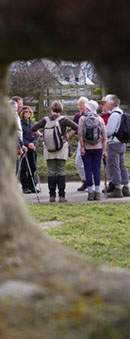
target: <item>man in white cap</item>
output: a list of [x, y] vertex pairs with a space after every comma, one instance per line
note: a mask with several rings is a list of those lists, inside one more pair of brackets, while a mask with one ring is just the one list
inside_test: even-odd
[[102, 111], [100, 115], [104, 121], [105, 125], [107, 125], [108, 121], [109, 118], [111, 113], [109, 112], [111, 111], [108, 111], [105, 97], [104, 96], [101, 100], [100, 104]]

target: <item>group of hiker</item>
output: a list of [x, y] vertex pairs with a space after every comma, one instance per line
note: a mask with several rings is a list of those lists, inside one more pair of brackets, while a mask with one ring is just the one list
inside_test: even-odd
[[[13, 97], [10, 102], [13, 108], [15, 105], [15, 113], [17, 120], [17, 138], [18, 152], [22, 160], [20, 167], [20, 177], [23, 193], [39, 193], [39, 190], [34, 187], [36, 184], [34, 176], [37, 167], [36, 162], [37, 154], [36, 150], [39, 137], [43, 139], [44, 143], [44, 158], [47, 162], [48, 176], [49, 202], [56, 202], [56, 189], [58, 186], [59, 202], [66, 202], [65, 191], [66, 182], [65, 181], [65, 172], [66, 162], [68, 155], [68, 140], [76, 133], [78, 137], [75, 164], [83, 185], [77, 191], [89, 190], [87, 199], [90, 201], [95, 200], [100, 200], [100, 178], [101, 162], [102, 158], [106, 160], [107, 168], [107, 177], [109, 184], [105, 189], [107, 194], [113, 197], [121, 198], [124, 196], [130, 196], [129, 185], [129, 174], [125, 164], [125, 153], [126, 147], [124, 142], [118, 138], [118, 134], [123, 116], [128, 116], [120, 109], [120, 100], [115, 94], [109, 94], [101, 100], [100, 107], [102, 111], [100, 114], [98, 113], [99, 105], [95, 100], [89, 100], [85, 97], [80, 97], [77, 103], [78, 111], [72, 120], [63, 115], [63, 104], [59, 101], [52, 102], [50, 109], [50, 115], [43, 117], [40, 121], [36, 123], [32, 120], [33, 112], [29, 106], [23, 106], [22, 98], [18, 97]], [[42, 129], [43, 134], [38, 130]], [[19, 102], [21, 106], [19, 109]]]
[[[74, 119], [78, 124], [78, 131], [80, 143], [78, 144], [76, 160], [76, 166], [82, 181], [82, 186], [78, 190], [82, 191], [88, 187], [88, 200], [100, 200], [100, 177], [101, 159], [102, 157], [106, 159], [107, 169], [107, 179], [109, 182], [108, 187], [104, 188], [110, 197], [114, 197], [121, 198], [124, 196], [130, 196], [129, 185], [129, 174], [125, 164], [125, 154], [127, 137], [130, 141], [130, 137], [125, 130], [125, 136], [120, 133], [123, 137], [119, 139], [119, 133], [118, 133], [121, 123], [123, 117], [127, 117], [128, 121], [128, 129], [130, 117], [126, 114], [124, 114], [120, 107], [120, 101], [117, 96], [109, 93], [106, 97], [102, 98], [100, 105], [102, 112], [96, 116], [100, 122], [99, 121], [100, 128], [99, 128], [101, 135], [97, 141], [87, 139], [83, 136], [83, 132], [84, 124], [88, 119], [92, 120], [92, 115], [97, 114], [98, 104], [92, 100], [88, 101], [85, 97], [80, 98], [78, 102], [79, 112], [75, 115]], [[95, 190], [93, 190], [93, 180], [95, 184]], [[92, 125], [91, 131], [95, 131]], [[88, 114], [88, 118], [86, 117]]]

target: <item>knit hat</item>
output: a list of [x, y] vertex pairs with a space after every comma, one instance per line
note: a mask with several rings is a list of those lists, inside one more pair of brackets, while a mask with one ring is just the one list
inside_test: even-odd
[[97, 102], [93, 100], [89, 100], [91, 101], [87, 101], [89, 102], [85, 104], [85, 107], [92, 113], [97, 113], [97, 110], [99, 106]]

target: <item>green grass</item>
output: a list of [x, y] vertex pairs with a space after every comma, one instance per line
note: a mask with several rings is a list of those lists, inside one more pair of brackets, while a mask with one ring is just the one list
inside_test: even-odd
[[[43, 157], [43, 147], [41, 146], [42, 147], [38, 147], [38, 153], [37, 162], [38, 172], [40, 176], [41, 181], [47, 181], [47, 169], [46, 162]], [[68, 157], [66, 164], [66, 174], [67, 180], [80, 180], [75, 164], [75, 157]], [[130, 174], [130, 151], [127, 151], [126, 154], [126, 164], [129, 172]], [[72, 141], [71, 144], [71, 149], [72, 153], [75, 152], [77, 144], [77, 137], [75, 137], [72, 144]], [[101, 176], [102, 180], [104, 178], [104, 174], [103, 163], [101, 163]]]
[[97, 261], [102, 264], [106, 264], [112, 266], [116, 266], [122, 268], [130, 268], [130, 203], [104, 203], [95, 203], [97, 202], [89, 204], [74, 204], [68, 205], [63, 204], [49, 205], [35, 205], [33, 204], [29, 205], [29, 210], [31, 214], [37, 222], [50, 221], [62, 221], [61, 226], [47, 231], [51, 237], [53, 237], [62, 244], [70, 248], [74, 249], [89, 260]]

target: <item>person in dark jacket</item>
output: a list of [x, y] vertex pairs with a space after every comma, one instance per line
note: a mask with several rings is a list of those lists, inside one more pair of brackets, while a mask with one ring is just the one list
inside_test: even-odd
[[[20, 113], [22, 129], [23, 131], [23, 141], [25, 146], [27, 147], [28, 151], [26, 156], [27, 156], [30, 167], [32, 174], [33, 180], [34, 178], [34, 174], [36, 170], [36, 149], [38, 141], [38, 136], [34, 133], [33, 133], [31, 128], [34, 124], [33, 119], [32, 121], [33, 113], [32, 109], [28, 106], [23, 106], [23, 107]], [[20, 175], [20, 179], [22, 187], [23, 193], [29, 194], [30, 193], [35, 193], [35, 189], [32, 180], [29, 170], [27, 165], [26, 158], [24, 158], [21, 165]], [[39, 193], [39, 190], [37, 190], [37, 193]], [[35, 179], [34, 182], [35, 184]]]

